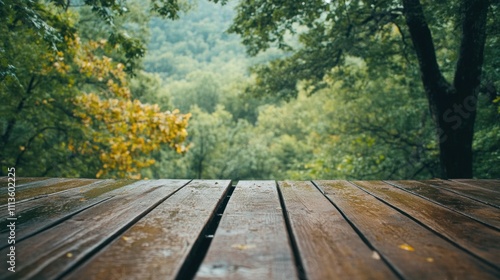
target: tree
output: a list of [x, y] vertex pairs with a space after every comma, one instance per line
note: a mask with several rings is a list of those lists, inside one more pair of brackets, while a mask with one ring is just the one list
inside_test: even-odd
[[205, 112], [212, 113], [214, 112], [219, 101], [220, 90], [220, 86], [214, 74], [206, 71], [194, 71], [187, 75], [186, 79], [179, 82], [171, 82], [168, 86], [168, 88], [171, 93], [172, 100], [176, 106], [178, 108], [182, 111], [189, 111], [191, 106], [196, 105]]
[[327, 128], [327, 133], [323, 132], [319, 135], [332, 135], [320, 137], [319, 153], [311, 164], [312, 171], [317, 173], [315, 177], [357, 179], [420, 179], [438, 176], [437, 144], [433, 137], [433, 128], [429, 118], [426, 100], [417, 87], [407, 85], [418, 81], [406, 77], [416, 70], [411, 68], [393, 70], [389, 69], [378, 78], [369, 75], [365, 64], [355, 61], [343, 67], [342, 71], [354, 79], [328, 81], [333, 84], [314, 95], [324, 98], [330, 98], [317, 106], [318, 111], [324, 112], [323, 122]]
[[[186, 128], [189, 117], [176, 111], [170, 112], [161, 111], [157, 104], [144, 104], [133, 97], [130, 91], [127, 71], [132, 72], [137, 65], [137, 61], [143, 52], [140, 41], [124, 36], [118, 29], [107, 33], [108, 39], [97, 36], [82, 39], [78, 36], [77, 13], [69, 9], [70, 1], [1, 1], [0, 6], [1, 47], [0, 52], [0, 98], [5, 101], [0, 106], [0, 174], [4, 174], [6, 167], [15, 167], [26, 176], [71, 176], [98, 177], [102, 176], [137, 177], [141, 168], [149, 166], [154, 162], [146, 156], [164, 144], [168, 144], [178, 152], [185, 152], [183, 143], [187, 135]], [[116, 15], [124, 14], [126, 7], [115, 1], [85, 1], [102, 18], [111, 23]], [[152, 1], [157, 4], [165, 1]]]
[[235, 121], [232, 115], [220, 105], [216, 107], [214, 112], [208, 113], [195, 105], [191, 107], [192, 117], [190, 124], [188, 141], [190, 146], [188, 152], [180, 156], [167, 151], [162, 151], [161, 156], [153, 168], [153, 172], [160, 173], [164, 176], [180, 178], [226, 178], [236, 180], [243, 179], [266, 178], [270, 170], [269, 166], [262, 166], [261, 160], [268, 161], [269, 157], [254, 141], [257, 137], [249, 123], [242, 119]]
[[453, 83], [448, 82], [444, 77], [437, 62], [432, 36], [424, 15], [423, 10], [418, 0], [403, 0], [406, 21], [420, 65], [422, 81], [429, 101], [430, 107], [439, 135], [440, 159], [444, 177], [457, 178], [461, 177], [472, 178], [472, 147], [477, 98], [484, 56], [484, 50], [486, 35], [486, 23], [489, 0], [475, 1], [463, 1], [460, 16], [462, 23], [462, 36]]
[[[387, 0], [367, 1], [326, 1], [322, 0], [302, 1], [255, 0], [239, 2], [238, 12], [230, 31], [240, 34], [250, 54], [256, 54], [274, 44], [285, 50], [294, 51], [290, 57], [272, 62], [268, 65], [257, 67], [259, 91], [269, 94], [273, 93], [288, 98], [297, 95], [297, 80], [309, 81], [307, 88], [313, 92], [326, 85], [323, 77], [328, 76], [338, 79], [347, 79], [340, 70], [332, 74], [331, 69], [338, 67], [342, 68], [347, 57], [360, 57], [367, 63], [371, 75], [377, 76], [389, 67], [401, 67], [407, 63], [411, 64], [415, 62], [420, 71], [421, 84], [426, 94], [438, 141], [441, 172], [442, 178], [472, 177], [472, 146], [478, 93], [482, 85], [481, 75], [484, 61], [487, 69], [498, 69], [498, 58], [484, 59], [486, 55], [496, 53], [491, 49], [498, 49], [499, 41], [486, 36], [499, 25], [498, 1], [478, 0], [449, 1], [441, 3], [430, 3], [413, 0], [391, 1]], [[294, 50], [292, 45], [297, 37], [301, 47]], [[497, 86], [498, 82], [494, 81], [489, 86]]]

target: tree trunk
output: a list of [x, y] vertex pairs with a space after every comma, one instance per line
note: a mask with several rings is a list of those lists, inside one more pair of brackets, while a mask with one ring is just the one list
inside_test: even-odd
[[489, 0], [464, 0], [462, 4], [461, 16], [462, 20], [462, 35], [456, 70], [453, 84], [449, 83], [442, 75], [437, 62], [432, 36], [426, 20], [419, 0], [403, 0], [404, 13], [418, 60], [423, 84], [429, 103], [431, 113], [435, 122], [439, 143], [441, 173], [443, 178], [473, 178], [473, 163], [472, 146], [476, 109], [477, 93], [479, 86], [484, 54], [486, 20]]
[[439, 143], [441, 170], [441, 178], [472, 178], [473, 172], [473, 160], [472, 145], [476, 112], [476, 100], [474, 92], [464, 98], [460, 98], [454, 89], [452, 94], [440, 94], [439, 96], [445, 96], [441, 102], [431, 99], [429, 100], [431, 107], [435, 107], [432, 114], [436, 125], [437, 135]]

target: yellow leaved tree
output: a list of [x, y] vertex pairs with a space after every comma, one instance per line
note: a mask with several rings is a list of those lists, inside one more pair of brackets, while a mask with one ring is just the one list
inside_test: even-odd
[[[157, 150], [164, 144], [168, 144], [178, 152], [183, 154], [188, 148], [183, 144], [187, 136], [187, 126], [191, 114], [181, 114], [178, 110], [162, 112], [157, 104], [144, 104], [137, 100], [132, 98], [123, 64], [115, 62], [104, 54], [108, 44], [105, 40], [82, 43], [78, 37], [66, 38], [70, 51], [66, 53], [58, 52], [53, 59], [52, 71], [56, 71], [63, 75], [79, 75], [85, 77], [85, 85], [68, 83], [73, 87], [77, 87], [80, 92], [70, 101], [75, 105], [74, 116], [80, 120], [85, 137], [70, 138], [67, 147], [71, 152], [81, 155], [96, 156], [100, 159], [101, 166], [95, 177], [113, 177], [140, 178], [140, 170], [151, 165], [156, 161], [149, 156], [153, 151]], [[72, 56], [71, 63], [66, 64], [66, 56]]]
[[[137, 93], [131, 92], [129, 84], [130, 74], [140, 71], [140, 61], [144, 55], [147, 38], [147, 28], [150, 16], [141, 1], [75, 1], [27, 1], [1, 0], [0, 5], [0, 107], [0, 176], [6, 175], [7, 168], [14, 167], [19, 174], [28, 177], [118, 177], [138, 178], [148, 170], [140, 170], [152, 165], [161, 146], [169, 145], [181, 154], [186, 148], [183, 144], [187, 135], [186, 129], [190, 116], [175, 111], [168, 112], [153, 103], [158, 103], [162, 106], [168, 106], [166, 101], [154, 95], [154, 86], [139, 89]], [[180, 6], [156, 1], [151, 1], [152, 12], [175, 20]], [[135, 81], [145, 82], [148, 74], [143, 73], [135, 77]], [[146, 99], [152, 104], [144, 104]]]

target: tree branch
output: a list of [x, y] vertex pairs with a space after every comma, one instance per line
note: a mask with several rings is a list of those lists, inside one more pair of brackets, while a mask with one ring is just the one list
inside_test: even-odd
[[454, 87], [461, 98], [467, 97], [471, 92], [475, 92], [480, 83], [481, 70], [483, 62], [486, 36], [486, 22], [489, 0], [465, 0], [462, 7], [463, 11], [462, 37], [461, 41], [459, 57], [457, 64], [454, 80]]
[[19, 115], [25, 106], [25, 103], [28, 97], [36, 86], [35, 83], [36, 75], [32, 75], [28, 84], [28, 86], [26, 90], [26, 95], [22, 97], [11, 117], [11, 118], [8, 122], [7, 127], [4, 133], [1, 138], [3, 145], [6, 146], [12, 132], [17, 121], [16, 116]]
[[402, 29], [399, 24], [395, 21], [391, 22], [395, 25], [398, 30], [398, 31], [400, 34], [403, 45], [403, 56], [410, 66], [411, 64], [411, 62], [408, 56], [408, 46], [409, 46], [404, 33]]
[[48, 126], [50, 127], [45, 127], [39, 130], [29, 138], [25, 145], [23, 150], [20, 152], [16, 158], [15, 165], [13, 166], [18, 167], [21, 160], [24, 154], [30, 147], [32, 143], [35, 139], [37, 136], [41, 134], [47, 130], [54, 130], [62, 132], [66, 135], [67, 135], [67, 131], [65, 129], [58, 127]]
[[423, 83], [428, 95], [433, 91], [429, 89], [441, 88], [444, 86], [448, 87], [449, 83], [444, 78], [439, 68], [436, 57], [435, 49], [431, 32], [427, 24], [420, 1], [418, 0], [403, 0], [403, 10], [418, 60]]

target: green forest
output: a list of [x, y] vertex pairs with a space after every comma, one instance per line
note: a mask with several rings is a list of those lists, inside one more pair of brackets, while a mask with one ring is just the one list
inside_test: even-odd
[[86, 0], [0, 0], [0, 175], [6, 175], [8, 168], [15, 167], [19, 177], [139, 178], [268, 179], [283, 180], [350, 179], [500, 178], [500, 3], [496, 1], [453, 0], [446, 3], [418, 0], [330, 1], [326, 0], [300, 1], [259, 0], [251, 1], [161, 0], [140, 1]]

